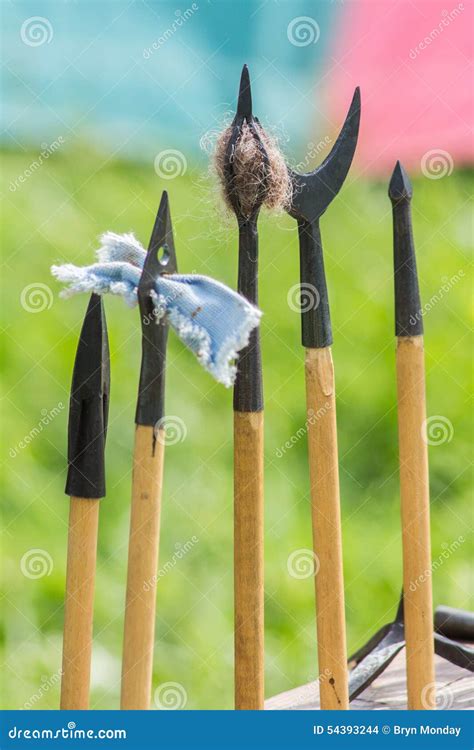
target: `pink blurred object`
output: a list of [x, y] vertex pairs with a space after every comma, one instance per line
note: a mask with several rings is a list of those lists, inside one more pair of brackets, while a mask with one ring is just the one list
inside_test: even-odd
[[471, 0], [455, 4], [447, 0], [360, 0], [340, 7], [340, 23], [335, 27], [333, 53], [325, 88], [330, 116], [335, 126], [343, 121], [355, 86], [360, 84], [362, 97], [362, 116], [356, 164], [361, 172], [387, 175], [399, 158], [407, 169], [427, 171], [435, 176], [450, 173], [454, 167], [473, 163], [472, 119], [473, 109], [471, 72], [474, 4]]

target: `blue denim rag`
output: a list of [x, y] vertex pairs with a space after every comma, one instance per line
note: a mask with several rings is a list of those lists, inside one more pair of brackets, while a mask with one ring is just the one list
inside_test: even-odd
[[[157, 277], [151, 296], [155, 303], [156, 323], [165, 317], [181, 339], [194, 353], [203, 367], [211, 373], [216, 380], [228, 387], [233, 384], [236, 372], [235, 360], [239, 351], [248, 343], [250, 333], [259, 323], [262, 312], [240, 295], [223, 284], [206, 276], [174, 274]], [[137, 289], [146, 254], [145, 250], [132, 234], [119, 235], [109, 232], [101, 236], [101, 245], [97, 252], [98, 262], [90, 266], [80, 267], [70, 264], [52, 266], [51, 272], [59, 280], [70, 285], [60, 293], [64, 298], [81, 292], [109, 293], [121, 295], [130, 306], [137, 305]]]

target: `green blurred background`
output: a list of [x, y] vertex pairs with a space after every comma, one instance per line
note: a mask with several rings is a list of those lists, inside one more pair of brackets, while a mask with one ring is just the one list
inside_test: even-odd
[[[6, 473], [3, 500], [3, 587], [4, 707], [21, 708], [60, 667], [68, 504], [64, 496], [67, 408], [63, 409], [26, 448], [18, 443], [60, 402], [67, 407], [71, 371], [86, 298], [57, 299], [58, 286], [49, 278], [49, 265], [62, 260], [89, 263], [102, 230], [133, 231], [146, 244], [162, 186], [152, 168], [111, 161], [98, 167], [96, 153], [78, 149], [52, 157], [15, 197], [4, 216], [3, 237], [8, 272], [3, 301], [5, 324], [2, 368], [4, 375], [3, 456]], [[394, 614], [400, 589], [401, 559], [397, 457], [391, 251], [391, 213], [385, 185], [359, 181], [349, 184], [327, 214], [323, 226], [334, 326], [349, 651], [354, 650]], [[166, 410], [186, 423], [186, 439], [167, 449], [159, 568], [171, 561], [173, 567], [159, 580], [154, 687], [171, 680], [185, 686], [189, 708], [230, 708], [233, 694], [232, 509], [232, 394], [213, 382], [174, 335], [170, 336]], [[294, 550], [312, 548], [305, 436], [280, 457], [279, 449], [305, 424], [303, 354], [299, 341], [299, 315], [288, 307], [287, 292], [298, 281], [297, 240], [294, 224], [287, 216], [261, 220], [261, 277], [262, 337], [266, 410], [265, 482], [266, 504], [266, 692], [268, 696], [317, 677], [313, 579], [295, 579], [288, 574], [287, 559]], [[138, 315], [117, 298], [106, 299], [112, 362], [111, 408], [107, 450], [108, 495], [101, 505], [91, 706], [98, 708], [118, 707], [134, 416], [140, 349]], [[461, 536], [467, 540], [471, 509], [469, 492], [470, 418], [469, 280], [466, 274], [425, 316], [428, 414], [444, 416], [453, 426], [452, 440], [430, 448], [433, 558]], [[466, 272], [466, 246], [470, 231], [466, 175], [439, 183], [419, 180], [414, 183], [414, 221], [422, 295], [425, 303], [443, 286], [443, 278]], [[236, 234], [232, 224], [225, 226], [217, 217], [199, 171], [174, 180], [170, 190], [180, 268], [184, 271], [198, 269], [234, 286], [236, 275]], [[469, 607], [469, 555], [467, 541], [438, 570], [433, 580], [435, 603]], [[26, 284], [46, 283], [54, 292], [50, 309], [28, 313], [19, 301]], [[41, 549], [46, 575], [36, 579], [22, 574], [21, 559], [30, 549]], [[32, 155], [3, 154], [8, 182], [25, 169]], [[59, 686], [45, 690], [35, 707], [57, 707]], [[199, 540], [178, 563], [175, 552], [195, 535]]]
[[[235, 222], [223, 218], [202, 156], [188, 154], [186, 172], [169, 181], [156, 175], [151, 154], [183, 144], [160, 135], [145, 158], [132, 157], [107, 143], [73, 135], [15, 190], [9, 188], [37, 157], [39, 148], [10, 129], [3, 151], [3, 254], [2, 439], [2, 708], [58, 708], [68, 511], [65, 495], [67, 408], [73, 360], [87, 298], [60, 299], [48, 268], [56, 262], [90, 263], [102, 231], [133, 232], [146, 245], [162, 189], [169, 189], [180, 271], [207, 273], [234, 287], [237, 273]], [[385, 182], [352, 173], [321, 223], [334, 327], [348, 643], [351, 653], [394, 615], [402, 583], [395, 389], [391, 209]], [[187, 695], [186, 709], [233, 707], [233, 626], [232, 393], [214, 382], [174, 335], [170, 335], [167, 380], [167, 412], [185, 423], [186, 439], [167, 448], [159, 567], [168, 571], [159, 579], [153, 690], [168, 682], [179, 683]], [[294, 222], [286, 216], [261, 216], [261, 296], [265, 401], [265, 540], [266, 696], [271, 695], [317, 678], [313, 580], [290, 576], [288, 560], [295, 551], [312, 549], [306, 438], [304, 434], [283, 452], [282, 446], [300, 432], [305, 420], [304, 378], [299, 315], [288, 303], [288, 293], [298, 281], [298, 248]], [[471, 583], [468, 535], [472, 513], [470, 489], [471, 387], [469, 250], [472, 234], [469, 198], [472, 174], [458, 169], [441, 180], [414, 177], [413, 213], [422, 301], [434, 300], [425, 316], [428, 414], [444, 426], [430, 451], [433, 560], [452, 548], [433, 576], [434, 603], [468, 608]], [[140, 353], [139, 315], [117, 298], [106, 299], [112, 366], [111, 406], [107, 450], [107, 497], [101, 505], [95, 615], [91, 708], [118, 708], [125, 589], [134, 417]], [[234, 92], [242, 59], [237, 49], [231, 75], [224, 75], [226, 91]], [[296, 162], [306, 156], [307, 145], [291, 143]], [[57, 415], [40, 431], [40, 420], [54, 409]], [[52, 128], [48, 143], [63, 131]]]

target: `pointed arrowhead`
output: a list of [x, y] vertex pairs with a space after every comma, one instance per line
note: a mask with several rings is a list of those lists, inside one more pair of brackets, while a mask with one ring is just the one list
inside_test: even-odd
[[107, 427], [110, 380], [110, 365], [108, 337], [102, 298], [98, 295], [92, 294], [83, 323], [76, 355], [73, 374], [70, 403], [68, 434], [68, 475], [66, 485], [66, 494], [77, 497], [88, 498], [102, 498], [105, 494], [105, 442]]
[[[138, 295], [139, 301], [148, 298], [158, 276], [163, 273], [176, 273], [177, 269], [175, 250], [168, 195], [167, 191], [163, 191], [150, 240], [138, 288]], [[163, 253], [158, 252], [163, 248]]]
[[108, 340], [108, 336], [102, 297], [92, 293], [84, 319], [76, 354], [73, 374], [71, 394], [75, 399], [86, 399], [101, 396], [109, 390], [110, 380], [110, 366]]
[[252, 102], [251, 87], [248, 67], [245, 63], [242, 70], [239, 89], [237, 109], [237, 116], [249, 120], [252, 116]]
[[411, 183], [407, 174], [400, 161], [397, 161], [389, 185], [388, 193], [392, 203], [404, 200], [410, 201], [412, 199], [413, 191]]
[[359, 130], [361, 106], [360, 89], [356, 87], [345, 121], [337, 139], [330, 153], [320, 166], [308, 174], [300, 174], [290, 171], [293, 185], [293, 194], [292, 205], [289, 212], [294, 218], [312, 223], [319, 219], [342, 187], [352, 162], [357, 143]]
[[392, 203], [393, 215], [393, 243], [395, 298], [395, 327], [396, 335], [404, 337], [423, 335], [423, 325], [412, 224], [410, 203], [412, 196], [412, 188], [408, 176], [398, 161], [391, 178], [388, 193]]
[[149, 293], [155, 288], [157, 278], [162, 274], [177, 273], [177, 265], [168, 195], [164, 190], [159, 206], [138, 288], [138, 298], [142, 328], [142, 354], [140, 378], [135, 420], [137, 424], [153, 426], [163, 416], [164, 400], [164, 381], [168, 327], [166, 319], [156, 321], [155, 304]]

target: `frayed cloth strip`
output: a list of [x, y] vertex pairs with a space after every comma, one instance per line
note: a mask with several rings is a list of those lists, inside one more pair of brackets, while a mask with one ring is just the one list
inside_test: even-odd
[[[223, 284], [206, 276], [174, 274], [158, 276], [152, 295], [155, 305], [154, 323], [165, 317], [182, 341], [195, 355], [204, 368], [219, 382], [228, 387], [233, 385], [236, 373], [235, 360], [239, 351], [248, 344], [251, 331], [260, 324], [261, 311], [240, 295]], [[118, 235], [110, 232], [102, 235], [100, 248], [97, 252], [98, 262], [90, 266], [80, 267], [70, 264], [51, 267], [51, 273], [60, 281], [68, 285], [61, 293], [62, 298], [83, 292], [103, 294], [109, 293], [122, 296], [129, 306], [137, 305], [137, 289], [146, 255], [146, 251], [132, 234]]]

